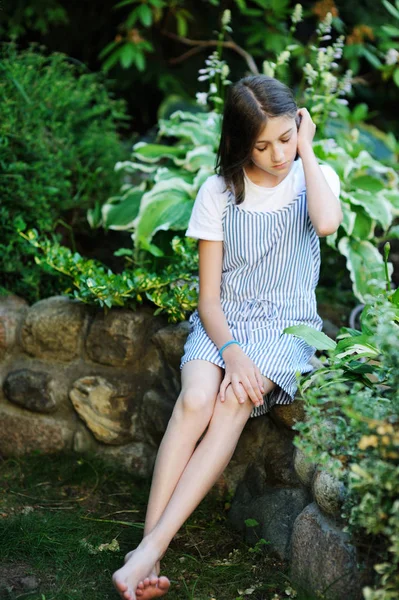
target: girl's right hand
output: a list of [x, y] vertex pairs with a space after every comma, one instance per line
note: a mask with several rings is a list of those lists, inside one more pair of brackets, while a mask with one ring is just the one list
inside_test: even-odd
[[252, 402], [256, 405], [263, 404], [263, 399], [264, 389], [262, 376], [259, 369], [247, 355], [243, 351], [240, 346], [233, 344], [224, 349], [223, 356], [226, 366], [224, 379], [221, 384], [218, 396], [222, 402], [225, 400], [225, 391], [228, 385], [231, 384], [235, 395], [241, 404], [246, 400], [243, 396], [243, 387]]

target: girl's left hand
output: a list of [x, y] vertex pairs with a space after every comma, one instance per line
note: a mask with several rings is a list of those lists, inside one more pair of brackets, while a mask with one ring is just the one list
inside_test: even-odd
[[309, 150], [307, 149], [312, 148], [312, 143], [316, 130], [316, 126], [311, 117], [309, 111], [305, 108], [299, 109], [297, 114], [301, 116], [301, 121], [298, 129], [297, 140], [297, 150], [299, 155], [301, 156], [303, 152]]

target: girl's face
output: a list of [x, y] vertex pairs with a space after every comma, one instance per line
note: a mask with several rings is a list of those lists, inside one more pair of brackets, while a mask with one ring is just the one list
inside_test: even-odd
[[252, 162], [249, 166], [251, 173], [266, 183], [271, 183], [276, 185], [283, 180], [290, 170], [297, 153], [297, 127], [295, 119], [286, 115], [277, 117], [269, 118], [267, 124], [261, 132], [256, 141], [251, 157]]

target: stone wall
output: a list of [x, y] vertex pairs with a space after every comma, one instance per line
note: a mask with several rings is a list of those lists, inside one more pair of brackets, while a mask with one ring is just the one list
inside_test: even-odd
[[[17, 456], [36, 450], [44, 453], [70, 451], [95, 453], [141, 477], [151, 476], [157, 450], [180, 389], [180, 360], [189, 326], [187, 322], [169, 326], [164, 317], [154, 317], [150, 309], [144, 308], [135, 312], [125, 309], [113, 309], [107, 312], [61, 296], [53, 297], [29, 306], [20, 298], [9, 296], [0, 299], [0, 455]], [[350, 543], [340, 520], [340, 508], [345, 492], [341, 485], [316, 466], [309, 464], [293, 444], [295, 421], [305, 419], [302, 402], [298, 397], [290, 406], [274, 406], [269, 414], [248, 420], [230, 464], [214, 488], [218, 493], [235, 492], [230, 513], [231, 522], [254, 544], [261, 536], [268, 541], [265, 551], [290, 562], [292, 582], [318, 597], [350, 600], [361, 599], [361, 579], [357, 566], [356, 550]], [[244, 521], [249, 518], [256, 519], [259, 524], [256, 528], [247, 528]]]

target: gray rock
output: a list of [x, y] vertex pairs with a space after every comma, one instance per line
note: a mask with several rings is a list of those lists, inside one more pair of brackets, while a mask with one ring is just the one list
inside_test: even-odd
[[6, 296], [0, 296], [0, 359], [4, 359], [7, 353], [11, 351], [17, 342], [17, 333], [21, 323], [29, 307], [28, 303], [20, 297], [13, 295], [8, 295]]
[[138, 417], [141, 429], [146, 433], [145, 439], [151, 443], [158, 447], [162, 439], [164, 433], [166, 429], [173, 410], [174, 403], [170, 401], [166, 395], [156, 390], [148, 390], [144, 395], [141, 404]]
[[166, 363], [178, 374], [180, 371], [180, 363], [186, 339], [190, 330], [190, 325], [187, 321], [176, 324], [173, 324], [158, 330], [153, 336], [152, 340], [161, 350]]
[[0, 453], [4, 456], [21, 456], [35, 451], [39, 451], [45, 453], [52, 453], [71, 449], [74, 432], [73, 427], [69, 422], [62, 421], [57, 415], [57, 418], [38, 414], [33, 418], [32, 414], [12, 405], [0, 405]]
[[326, 514], [334, 516], [339, 519], [341, 515], [341, 509], [345, 496], [345, 484], [337, 479], [324, 470], [320, 470], [315, 473], [312, 483], [312, 489], [314, 498], [318, 505]]
[[317, 465], [309, 460], [301, 450], [297, 447], [295, 447], [294, 454], [294, 467], [297, 475], [302, 484], [310, 488], [312, 481], [315, 471]]
[[114, 383], [100, 376], [86, 376], [75, 381], [70, 392], [70, 398], [75, 409], [97, 440], [107, 444], [124, 444], [134, 439], [134, 430], [132, 430], [132, 415], [134, 411], [134, 400], [129, 392], [129, 387], [120, 382]]
[[[264, 538], [268, 544], [263, 547], [267, 554], [283, 560], [288, 560], [290, 554], [291, 534], [295, 519], [301, 513], [303, 509], [311, 500], [309, 492], [303, 488], [269, 487], [264, 485], [262, 495], [254, 496], [248, 488], [245, 481], [238, 486], [229, 515], [229, 519], [236, 528], [244, 534], [247, 541], [253, 546], [259, 539]], [[244, 521], [248, 519], [254, 519], [260, 524], [255, 527], [247, 527]]]
[[154, 318], [151, 312], [146, 310], [134, 311], [123, 309], [114, 309], [106, 313], [98, 312], [90, 326], [86, 341], [86, 351], [89, 358], [93, 361], [101, 364], [122, 367], [135, 364], [142, 359], [147, 347], [154, 332], [160, 326], [160, 322]]
[[52, 411], [56, 408], [56, 403], [52, 392], [51, 379], [47, 373], [28, 369], [20, 369], [9, 373], [3, 385], [4, 394], [9, 401], [22, 406], [32, 411], [37, 412], [48, 413]]
[[99, 445], [96, 452], [103, 460], [128, 472], [137, 477], [146, 479], [151, 476], [156, 456], [156, 450], [153, 446], [140, 442], [115, 447]]
[[314, 502], [306, 507], [296, 518], [292, 532], [290, 572], [289, 576], [295, 587], [299, 587], [306, 592], [330, 600], [361, 600], [363, 597], [361, 589], [360, 575], [357, 565], [357, 553], [355, 547], [350, 543], [348, 534], [342, 531], [333, 520], [323, 514]]
[[291, 429], [294, 424], [298, 421], [302, 422], [305, 419], [304, 402], [302, 399], [296, 396], [293, 402], [289, 404], [285, 405], [280, 404], [276, 404], [272, 406], [270, 411], [270, 415], [274, 422], [279, 425]]
[[38, 358], [49, 359], [53, 361], [67, 361], [76, 358], [80, 351], [81, 340], [85, 322], [86, 310], [83, 304], [63, 296], [56, 296], [38, 302], [31, 306], [27, 313], [21, 329], [21, 343], [25, 352]]

